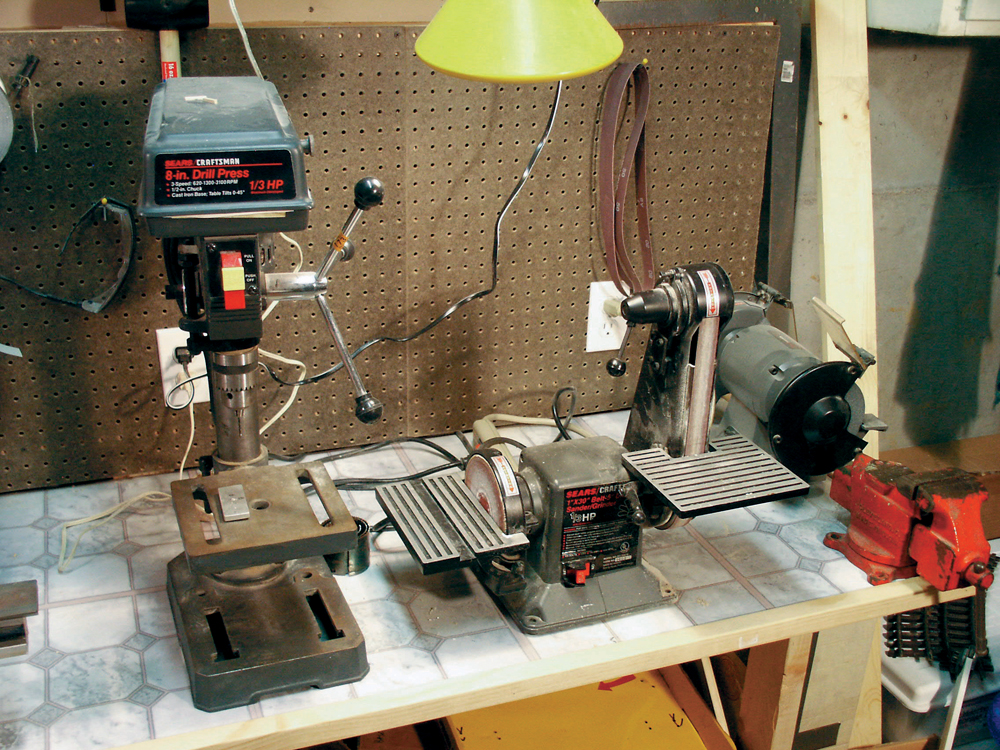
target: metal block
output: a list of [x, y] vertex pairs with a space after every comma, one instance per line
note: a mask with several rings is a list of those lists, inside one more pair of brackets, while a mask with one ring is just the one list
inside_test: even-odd
[[38, 611], [38, 597], [37, 582], [33, 580], [0, 585], [0, 659], [21, 656], [27, 653], [27, 617], [36, 615]]
[[250, 516], [250, 511], [245, 492], [241, 484], [229, 487], [219, 487], [220, 506], [223, 519], [224, 522], [231, 522], [241, 520], [247, 520]]

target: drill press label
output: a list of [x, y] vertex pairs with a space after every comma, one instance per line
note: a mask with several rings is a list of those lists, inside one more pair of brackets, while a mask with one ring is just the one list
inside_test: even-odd
[[627, 567], [638, 563], [640, 528], [630, 520], [631, 510], [624, 491], [628, 483], [610, 484], [567, 489], [564, 495], [563, 529], [561, 551], [561, 562], [565, 565], [579, 559], [589, 560], [591, 573]]
[[269, 201], [295, 198], [296, 192], [290, 152], [282, 150], [228, 152], [223, 155], [202, 154], [158, 154], [155, 159], [154, 186], [155, 202], [160, 205], [182, 205], [189, 204]]

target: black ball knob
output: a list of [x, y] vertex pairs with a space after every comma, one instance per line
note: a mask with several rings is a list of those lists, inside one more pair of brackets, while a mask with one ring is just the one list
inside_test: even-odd
[[379, 179], [372, 177], [367, 177], [356, 183], [354, 191], [355, 197], [355, 206], [361, 210], [366, 210], [379, 205], [383, 202], [384, 196], [384, 187], [382, 183]]
[[383, 408], [381, 403], [369, 394], [366, 394], [356, 399], [356, 416], [362, 423], [369, 424], [374, 422], [381, 418]]
[[607, 372], [613, 377], [622, 377], [626, 372], [627, 366], [625, 360], [615, 357], [607, 361], [606, 366]]

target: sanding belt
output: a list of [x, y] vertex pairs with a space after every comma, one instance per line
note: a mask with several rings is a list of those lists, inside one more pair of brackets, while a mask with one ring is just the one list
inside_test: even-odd
[[[617, 289], [626, 296], [653, 288], [656, 282], [653, 262], [648, 210], [644, 138], [644, 130], [650, 95], [648, 71], [643, 64], [621, 63], [613, 71], [606, 86], [600, 124], [598, 164], [598, 197], [602, 236], [608, 272]], [[634, 169], [635, 179], [636, 217], [640, 245], [639, 254], [642, 264], [641, 277], [633, 266], [625, 243], [624, 222], [625, 205], [629, 181]], [[615, 170], [615, 151], [619, 127], [628, 103], [630, 89], [634, 107], [632, 122], [619, 169]]]

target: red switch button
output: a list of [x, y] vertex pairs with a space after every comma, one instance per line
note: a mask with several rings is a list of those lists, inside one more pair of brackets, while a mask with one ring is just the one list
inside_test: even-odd
[[590, 562], [585, 562], [581, 563], [572, 563], [567, 566], [566, 574], [570, 582], [575, 585], [584, 585], [591, 572], [591, 566]]
[[226, 310], [238, 310], [246, 308], [245, 291], [245, 276], [242, 261], [242, 253], [232, 251], [224, 251], [220, 253], [221, 267], [221, 277], [224, 300], [224, 306]]

